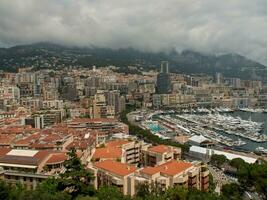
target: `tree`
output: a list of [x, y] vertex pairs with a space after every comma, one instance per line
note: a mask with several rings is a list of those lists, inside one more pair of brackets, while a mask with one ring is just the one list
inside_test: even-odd
[[211, 173], [209, 173], [209, 192], [212, 193], [213, 193], [216, 187], [216, 185], [215, 185], [213, 177]]
[[250, 170], [250, 177], [252, 180], [253, 186], [254, 186], [256, 191], [263, 195], [267, 198], [267, 165], [266, 163], [260, 164], [254, 163], [256, 164], [252, 164]]
[[190, 200], [218, 200], [220, 199], [218, 195], [213, 193], [203, 192], [196, 189], [193, 189], [189, 190], [189, 191], [187, 195], [187, 199]]
[[101, 187], [98, 191], [96, 196], [97, 196], [99, 200], [105, 199], [110, 200], [122, 200], [131, 199], [126, 197], [118, 190], [118, 188], [111, 186], [103, 186], [105, 187]]
[[221, 189], [222, 194], [220, 195], [222, 195], [222, 199], [229, 200], [229, 199], [232, 200], [238, 200], [242, 199], [242, 198], [244, 191], [240, 186], [240, 185], [233, 183], [229, 184], [227, 184], [222, 186], [222, 191]]
[[227, 162], [227, 158], [225, 157], [227, 156], [214, 154], [211, 156], [210, 163], [218, 167], [220, 167]]
[[250, 171], [251, 173], [251, 167], [248, 163], [244, 163], [246, 164], [239, 166], [239, 167], [237, 171], [237, 175], [239, 183], [245, 187], [251, 187], [253, 184], [251, 175]]
[[25, 190], [25, 192], [20, 195], [20, 198], [16, 198], [16, 200], [18, 199], [25, 200], [37, 200], [35, 199], [42, 200], [62, 200], [62, 199], [66, 200], [70, 200], [73, 198], [70, 195], [65, 192], [58, 192], [53, 194], [48, 191], [41, 191], [43, 192], [36, 190], [33, 191]]
[[69, 159], [67, 160], [63, 163], [66, 170], [64, 174], [61, 175], [61, 178], [58, 179], [58, 189], [61, 191], [66, 191], [74, 198], [78, 196], [79, 195], [86, 195], [93, 196], [95, 192], [93, 188], [92, 181], [94, 178], [92, 174], [87, 170], [85, 168], [82, 164], [79, 158], [77, 157], [75, 149], [73, 149], [68, 153]]
[[0, 200], [8, 200], [9, 198], [9, 193], [11, 188], [2, 181], [0, 181]]
[[21, 185], [20, 184], [18, 185], [12, 186], [9, 193], [9, 200], [21, 200], [25, 199], [25, 196], [28, 196], [28, 193], [27, 193], [25, 188]]
[[239, 158], [234, 158], [236, 159], [232, 159], [229, 164], [233, 167], [236, 167], [234, 168], [238, 169], [242, 166], [245, 165], [245, 161], [243, 159]]
[[98, 200], [98, 198], [96, 197], [84, 196], [80, 195], [74, 200]]
[[59, 181], [59, 180], [54, 178], [50, 178], [45, 181], [39, 184], [36, 189], [33, 193], [34, 197], [33, 199], [45, 200], [48, 199], [58, 200], [62, 199], [67, 200], [72, 198], [73, 197], [64, 191], [60, 191], [58, 187]]
[[164, 195], [164, 199], [173, 200], [186, 200], [188, 195], [188, 190], [187, 190], [180, 186], [176, 186], [176, 187], [169, 188], [165, 193]]
[[141, 198], [142, 199], [147, 196], [151, 194], [150, 193], [149, 184], [148, 183], [144, 183], [142, 184], [138, 184], [136, 188], [136, 196]]
[[149, 196], [149, 199], [155, 199], [162, 196], [164, 192], [162, 187], [158, 184], [154, 182], [150, 183], [147, 183], [139, 184], [136, 189], [136, 197], [138, 197], [140, 199], [147, 199]]

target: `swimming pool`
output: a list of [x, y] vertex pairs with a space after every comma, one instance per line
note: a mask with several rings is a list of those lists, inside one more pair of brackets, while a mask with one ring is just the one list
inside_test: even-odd
[[151, 124], [148, 124], [149, 129], [153, 132], [157, 133], [161, 131], [165, 131], [165, 129], [157, 124], [153, 123], [149, 123]]

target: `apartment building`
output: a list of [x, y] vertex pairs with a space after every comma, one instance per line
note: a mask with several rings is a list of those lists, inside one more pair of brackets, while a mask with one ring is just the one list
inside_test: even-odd
[[59, 110], [63, 109], [63, 100], [45, 100], [47, 101], [43, 101], [42, 104], [42, 108], [45, 109], [59, 109]]
[[69, 122], [68, 123], [68, 128], [76, 128], [74, 129], [87, 128], [93, 130], [101, 131], [101, 132], [109, 134], [119, 133], [123, 133], [128, 134], [129, 130], [128, 129], [128, 125], [124, 124], [125, 123], [117, 122], [119, 121], [115, 119], [101, 118], [96, 119], [82, 118], [76, 118]]
[[129, 163], [127, 164], [137, 165], [141, 160], [141, 150], [145, 144], [143, 141], [139, 141], [133, 140], [135, 141], [120, 139], [122, 140], [115, 140], [105, 143], [103, 147], [97, 147], [93, 152], [91, 159], [95, 162], [106, 160], [110, 160], [119, 161], [123, 163]]
[[54, 151], [47, 151], [41, 150], [43, 151], [33, 150], [23, 150], [2, 148], [0, 151], [0, 179], [4, 180], [7, 183], [13, 185], [18, 184], [22, 184], [28, 189], [35, 189], [38, 184], [42, 181], [46, 179], [50, 176], [62, 172], [63, 168], [63, 163], [67, 158], [65, 153]]
[[103, 160], [105, 161], [98, 162], [92, 165], [90, 169], [96, 177], [94, 181], [94, 187], [97, 189], [104, 185], [111, 185], [117, 187], [124, 195], [128, 195], [132, 196], [136, 194], [137, 185], [146, 183], [151, 185], [151, 183], [156, 184], [164, 190], [168, 188], [173, 186], [180, 185], [186, 188], [194, 188], [205, 191], [209, 188], [209, 172], [207, 168], [199, 163], [192, 163], [173, 160], [167, 162], [163, 164], [153, 167], [147, 167], [139, 169], [132, 165], [111, 160]]
[[141, 152], [143, 154], [141, 155], [142, 159], [141, 162], [143, 166], [156, 166], [174, 159], [175, 160], [179, 160], [181, 157], [181, 149], [170, 146], [162, 145], [158, 145], [156, 146], [152, 146], [145, 148], [143, 148]]
[[74, 138], [72, 134], [62, 133], [59, 132], [47, 133], [44, 130], [43, 132], [30, 135], [17, 140], [12, 143], [13, 148], [20, 149], [26, 149], [45, 150], [52, 150], [65, 151], [69, 145], [73, 142]]
[[172, 187], [178, 185], [182, 186], [186, 188], [194, 188], [205, 191], [209, 188], [209, 172], [207, 168], [199, 163], [192, 163], [174, 160], [171, 160], [167, 162], [153, 167], [148, 166], [138, 171], [138, 177], [146, 178], [146, 182], [151, 183], [155, 183], [164, 188]]
[[117, 187], [124, 195], [134, 195], [134, 188], [135, 186], [133, 181], [134, 175], [134, 174], [137, 169], [136, 167], [125, 163], [118, 162], [111, 160], [106, 160], [104, 161], [98, 162], [93, 165], [90, 169], [94, 175], [95, 177], [94, 181], [94, 185], [95, 189], [97, 189], [104, 185]]

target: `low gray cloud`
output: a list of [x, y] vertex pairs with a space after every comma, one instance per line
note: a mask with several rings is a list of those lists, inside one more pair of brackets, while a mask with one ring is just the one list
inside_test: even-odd
[[207, 53], [239, 53], [257, 61], [267, 64], [267, 0], [261, 0], [163, 0], [68, 0], [0, 0], [0, 44], [7, 45], [23, 44], [46, 41], [70, 45], [107, 47], [112, 48], [121, 48], [132, 47], [144, 51], [167, 51], [174, 48], [179, 51], [189, 49]]

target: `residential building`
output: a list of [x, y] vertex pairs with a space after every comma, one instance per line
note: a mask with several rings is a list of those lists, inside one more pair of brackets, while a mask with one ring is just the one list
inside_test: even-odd
[[181, 149], [175, 147], [163, 145], [156, 145], [158, 146], [153, 146], [147, 147], [142, 149], [142, 156], [141, 164], [144, 166], [156, 166], [174, 159], [175, 160], [179, 160], [181, 157]]
[[32, 150], [5, 149], [0, 149], [0, 168], [3, 168], [0, 171], [0, 179], [4, 180], [7, 183], [13, 185], [20, 184], [24, 185], [28, 189], [35, 189], [38, 184], [42, 181], [48, 178], [50, 176], [62, 172], [63, 168], [63, 163], [67, 158], [66, 153]]
[[124, 195], [129, 195], [133, 196], [134, 194], [134, 189], [135, 185], [133, 184], [133, 180], [134, 174], [137, 169], [136, 167], [125, 163], [118, 162], [111, 160], [103, 160], [105, 161], [98, 162], [94, 164], [93, 165], [90, 169], [93, 173], [95, 177], [94, 182], [94, 186], [97, 190], [98, 189], [102, 186], [106, 185], [107, 186], [114, 186], [118, 188]]

